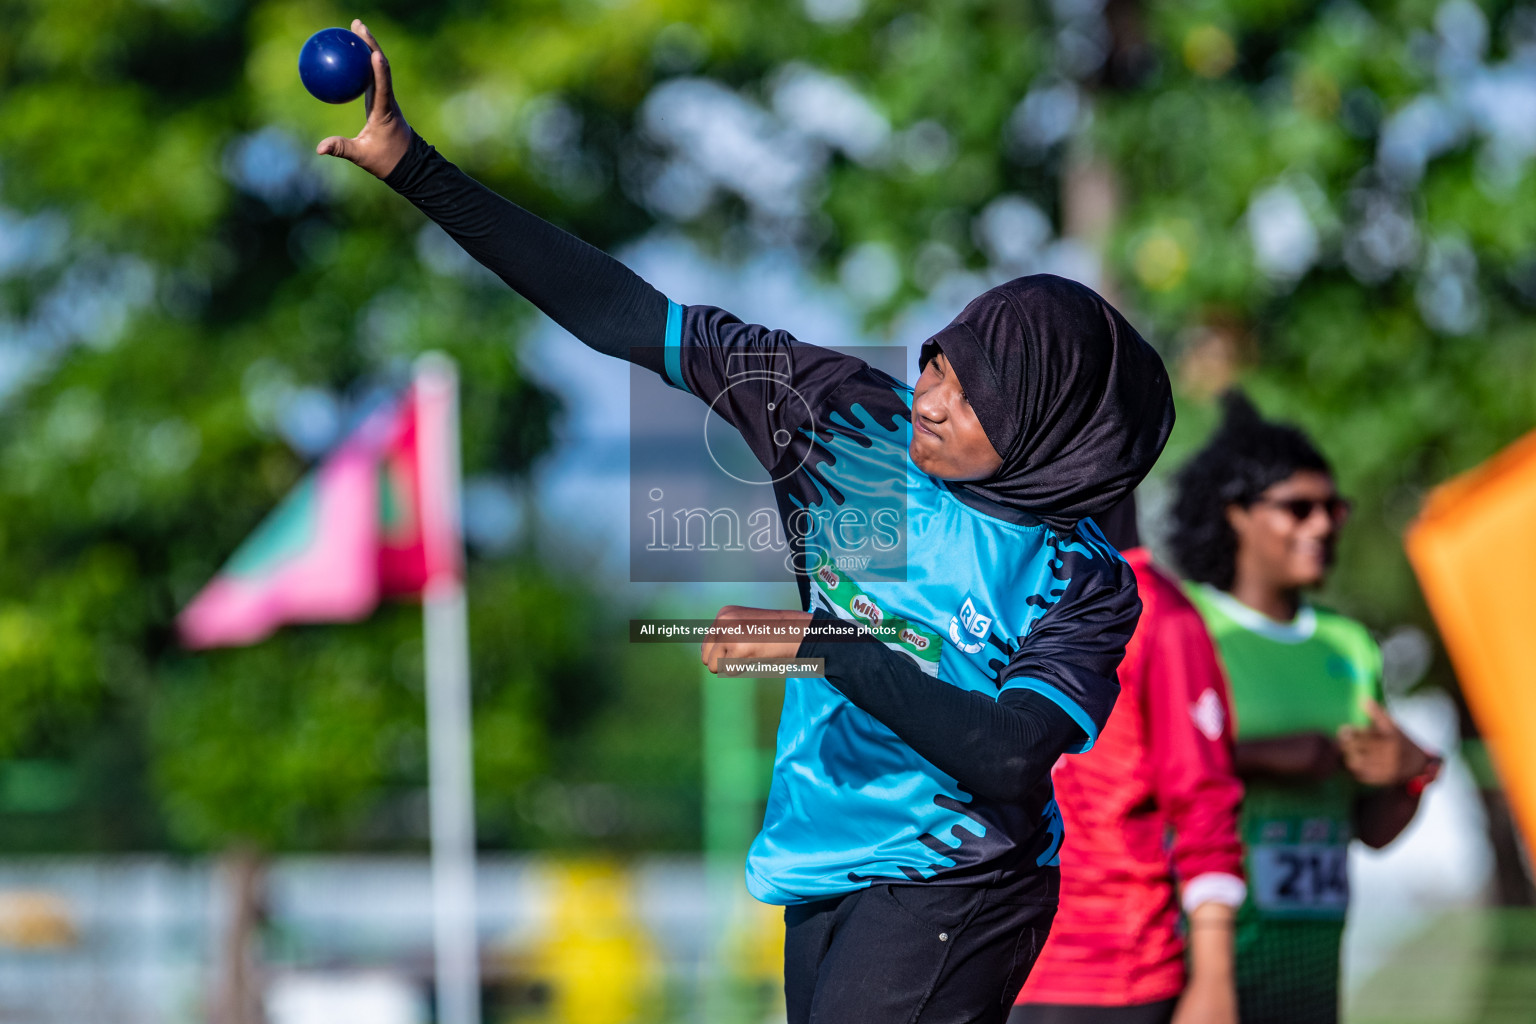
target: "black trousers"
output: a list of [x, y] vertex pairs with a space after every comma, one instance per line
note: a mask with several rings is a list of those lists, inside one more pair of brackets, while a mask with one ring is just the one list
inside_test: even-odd
[[1177, 998], [1157, 1002], [1122, 1006], [1102, 1006], [1047, 1004], [1029, 1004], [1016, 1007], [1009, 1018], [1008, 1024], [1168, 1024], [1178, 1003]]
[[1059, 890], [1059, 873], [1052, 869], [1045, 878], [1035, 874], [1025, 886], [983, 887], [925, 884], [878, 885], [836, 898], [786, 907], [785, 982], [787, 1024], [1003, 1024], [1048, 934]]

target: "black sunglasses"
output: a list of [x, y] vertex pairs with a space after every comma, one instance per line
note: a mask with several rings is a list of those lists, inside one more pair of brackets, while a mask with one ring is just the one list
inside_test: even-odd
[[1335, 495], [1324, 499], [1304, 498], [1282, 499], [1259, 498], [1254, 500], [1253, 504], [1264, 504], [1279, 508], [1286, 512], [1298, 523], [1305, 522], [1321, 507], [1335, 527], [1341, 525], [1348, 519], [1353, 505], [1348, 499]]

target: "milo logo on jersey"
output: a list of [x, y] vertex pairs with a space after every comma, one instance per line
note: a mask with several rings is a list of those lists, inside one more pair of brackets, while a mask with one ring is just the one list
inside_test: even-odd
[[913, 656], [928, 674], [936, 674], [941, 652], [938, 634], [921, 625], [895, 615], [881, 606], [857, 585], [833, 566], [827, 565], [819, 568], [814, 575], [819, 590], [826, 604], [843, 619], [868, 625], [887, 646]]
[[989, 631], [993, 622], [992, 616], [980, 614], [971, 594], [967, 593], [960, 608], [952, 618], [949, 627], [949, 638], [954, 645], [967, 654], [978, 654], [985, 648]]
[[874, 627], [879, 627], [885, 615], [876, 603], [871, 600], [864, 594], [860, 593], [853, 596], [849, 602], [848, 608], [855, 617]]

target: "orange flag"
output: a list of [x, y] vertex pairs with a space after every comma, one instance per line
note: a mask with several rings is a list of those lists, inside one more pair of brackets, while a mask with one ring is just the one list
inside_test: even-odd
[[1451, 658], [1467, 703], [1485, 740], [1516, 817], [1529, 845], [1536, 846], [1536, 436], [1533, 432], [1481, 466], [1451, 480], [1434, 490], [1406, 538], [1407, 552]]

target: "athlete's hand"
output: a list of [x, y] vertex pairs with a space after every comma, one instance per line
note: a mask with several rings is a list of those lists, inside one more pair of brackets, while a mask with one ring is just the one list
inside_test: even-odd
[[350, 161], [382, 179], [388, 176], [408, 149], [413, 133], [404, 118], [394, 94], [389, 64], [378, 43], [361, 20], [354, 20], [350, 27], [352, 32], [364, 40], [372, 52], [373, 81], [365, 92], [366, 122], [356, 137], [331, 136], [321, 141], [315, 150], [318, 154], [336, 156]]
[[1371, 722], [1363, 727], [1344, 725], [1338, 729], [1338, 741], [1345, 768], [1361, 783], [1372, 786], [1390, 786], [1399, 785], [1422, 773], [1429, 764], [1430, 757], [1404, 734], [1384, 709], [1373, 700], [1367, 699], [1365, 708]]
[[[711, 672], [719, 673], [722, 658], [786, 659], [796, 657], [805, 632], [812, 618], [811, 613], [729, 605], [721, 608], [717, 614], [710, 635], [702, 645], [701, 659]], [[762, 625], [772, 630], [766, 635], [754, 635], [749, 628]]]

